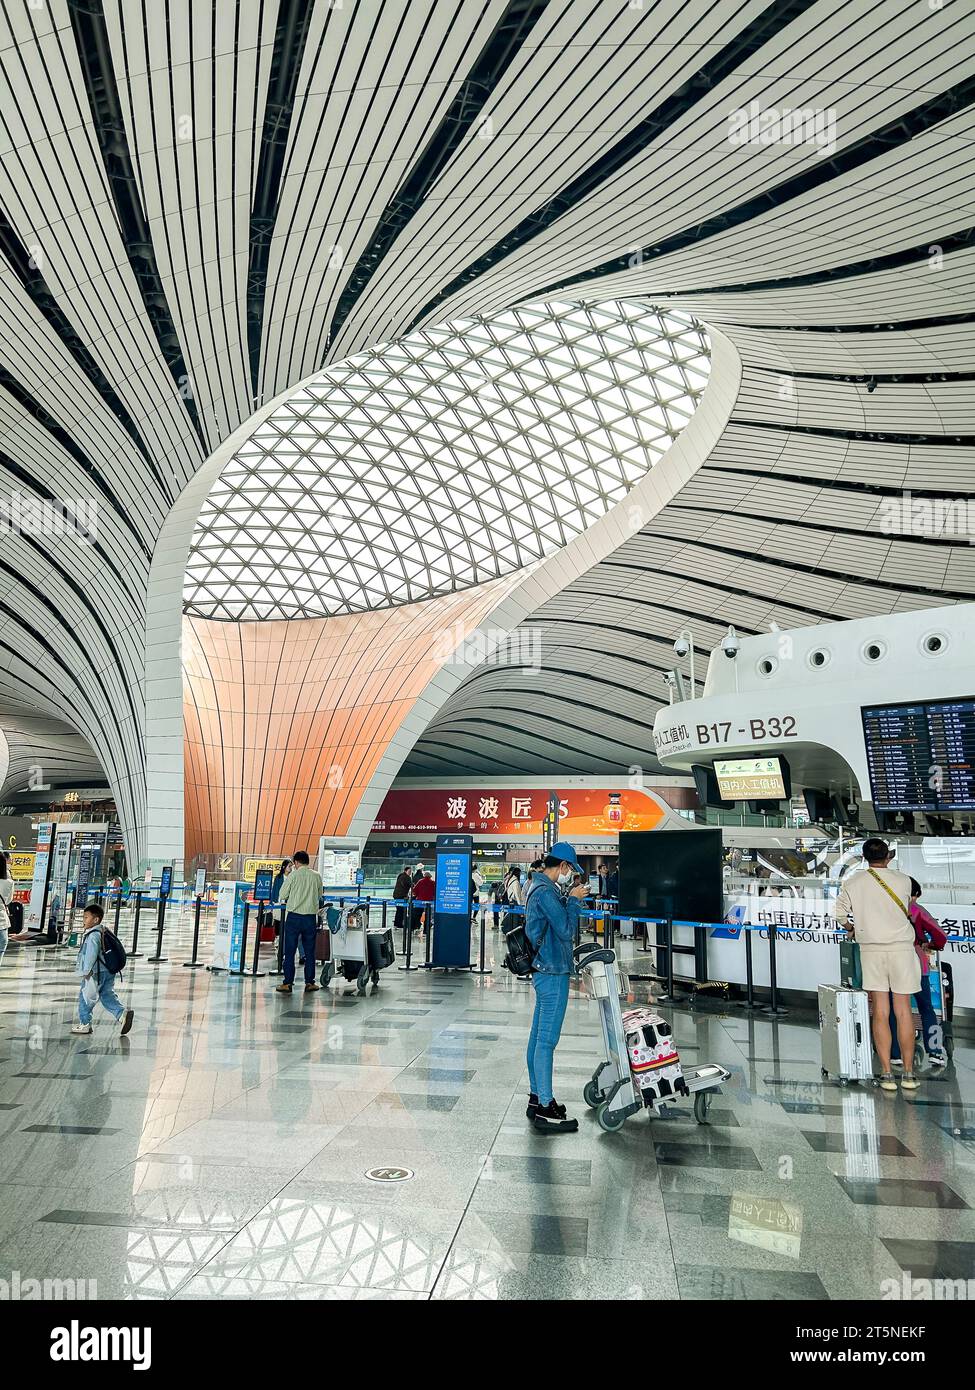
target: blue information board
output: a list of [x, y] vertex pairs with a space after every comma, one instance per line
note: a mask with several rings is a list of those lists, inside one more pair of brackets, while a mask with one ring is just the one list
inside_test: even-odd
[[270, 902], [273, 880], [273, 871], [269, 869], [264, 869], [256, 871], [253, 893], [256, 902]]
[[472, 837], [468, 835], [439, 835], [436, 844], [434, 922], [433, 948], [431, 962], [435, 967], [458, 968], [471, 968], [470, 949], [472, 885]]
[[173, 866], [164, 866], [161, 871], [160, 887], [159, 894], [160, 898], [169, 898], [172, 887]]

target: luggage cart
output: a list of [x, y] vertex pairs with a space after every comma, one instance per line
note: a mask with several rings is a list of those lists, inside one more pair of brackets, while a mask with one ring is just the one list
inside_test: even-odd
[[[359, 901], [343, 909], [330, 905], [326, 910], [331, 937], [332, 961], [327, 963], [348, 982], [356, 984], [358, 994], [364, 994], [369, 981], [378, 988], [380, 980], [380, 971], [393, 963], [395, 956], [391, 928], [369, 928], [369, 904]], [[323, 969], [322, 984], [327, 983]]]
[[[598, 1003], [605, 1057], [583, 1089], [583, 1098], [589, 1107], [595, 1109], [597, 1122], [604, 1131], [611, 1133], [619, 1131], [629, 1116], [644, 1108], [659, 1110], [682, 1099], [680, 1093], [648, 1102], [633, 1079], [624, 1031], [620, 998], [628, 990], [628, 983], [619, 968], [615, 951], [586, 943], [574, 948], [575, 963], [586, 984], [589, 995]], [[730, 1073], [718, 1064], [702, 1064], [684, 1071], [687, 1095], [694, 1098], [694, 1116], [698, 1124], [706, 1123], [714, 1092], [730, 1078]]]

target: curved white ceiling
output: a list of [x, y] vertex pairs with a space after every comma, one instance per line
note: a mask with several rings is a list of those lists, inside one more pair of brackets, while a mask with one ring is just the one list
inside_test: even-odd
[[689, 419], [708, 379], [708, 343], [703, 329], [686, 317], [633, 303], [557, 304], [516, 307], [503, 315], [422, 331], [336, 366], [301, 388], [265, 420], [224, 469], [200, 513], [187, 565], [183, 605], [191, 615], [237, 620], [327, 616], [411, 603], [479, 584], [535, 562], [586, 529], [651, 468]]
[[[869, 531], [877, 499], [909, 489], [969, 493], [973, 461], [970, 391], [973, 300], [975, 4], [962, 0], [935, 7], [912, 0], [755, 0], [608, 4], [603, 0], [412, 0], [409, 5], [282, 0], [233, 7], [232, 26], [208, 0], [55, 0], [5, 8], [0, 83], [0, 501], [67, 499], [96, 504], [98, 533], [87, 539], [26, 527], [0, 537], [0, 698], [71, 722], [97, 751], [116, 792], [134, 863], [145, 841], [147, 792], [147, 663], [171, 661], [146, 632], [147, 580], [165, 517], [205, 460], [265, 402], [348, 356], [422, 328], [547, 300], [604, 302], [635, 297], [726, 329], [746, 367], [726, 437], [684, 496], [667, 499], [623, 550], [553, 602], [548, 629], [586, 612], [600, 663], [555, 643], [583, 753], [598, 738], [607, 703], [634, 720], [626, 738], [644, 747], [666, 641], [679, 614], [695, 618], [703, 648], [721, 621], [747, 628], [975, 596], [972, 547], [948, 537], [885, 537]], [[820, 111], [836, 142], [737, 142], [734, 122], [755, 103], [761, 111]], [[512, 723], [537, 728], [543, 697], [511, 703]], [[161, 717], [172, 740], [180, 728], [175, 694]], [[639, 632], [625, 653], [612, 646], [625, 627]], [[462, 756], [477, 733], [454, 731]], [[159, 753], [148, 776], [173, 760]]]

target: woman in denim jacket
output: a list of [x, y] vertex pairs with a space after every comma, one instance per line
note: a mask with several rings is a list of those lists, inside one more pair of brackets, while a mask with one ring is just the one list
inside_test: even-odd
[[536, 952], [531, 980], [535, 991], [535, 1006], [527, 1053], [531, 1093], [526, 1114], [538, 1131], [558, 1133], [576, 1132], [579, 1121], [567, 1118], [565, 1108], [555, 1102], [553, 1091], [554, 1052], [559, 1040], [568, 1000], [570, 977], [573, 971], [573, 953], [582, 901], [587, 891], [583, 884], [570, 889], [573, 872], [581, 873], [571, 844], [559, 842], [544, 859], [542, 868], [533, 874], [525, 898], [525, 930]]

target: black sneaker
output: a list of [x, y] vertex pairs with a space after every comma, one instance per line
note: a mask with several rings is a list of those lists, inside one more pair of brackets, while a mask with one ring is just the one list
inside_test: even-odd
[[124, 1036], [128, 1034], [132, 1027], [134, 1016], [134, 1012], [131, 1008], [126, 1010], [120, 1020], [120, 1036]]
[[538, 1106], [532, 1122], [535, 1129], [545, 1133], [573, 1133], [578, 1131], [578, 1120], [567, 1117], [564, 1107], [557, 1105], [554, 1100], [546, 1106]]
[[[539, 1108], [539, 1102], [537, 1094], [531, 1093], [529, 1097], [528, 1104], [526, 1110], [526, 1118], [530, 1120], [534, 1119], [535, 1115]], [[565, 1106], [556, 1104], [553, 1099], [556, 1110], [560, 1112], [561, 1116], [564, 1118], [566, 1114], [566, 1110]]]

